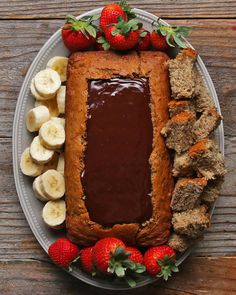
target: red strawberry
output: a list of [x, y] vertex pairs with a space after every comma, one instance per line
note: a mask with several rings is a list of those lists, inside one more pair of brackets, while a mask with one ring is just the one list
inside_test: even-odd
[[92, 273], [93, 271], [92, 253], [93, 248], [94, 247], [89, 247], [82, 249], [80, 253], [80, 259], [81, 265], [84, 271], [89, 272], [87, 273]]
[[141, 28], [142, 24], [137, 21], [138, 20], [133, 19], [127, 22], [123, 21], [125, 20], [120, 19], [118, 23], [114, 25], [108, 27], [105, 32], [106, 41], [110, 44], [111, 48], [117, 50], [128, 50], [134, 48], [138, 41], [139, 35], [139, 29]]
[[141, 51], [148, 50], [150, 46], [151, 42], [150, 37], [150, 32], [147, 31], [143, 29], [141, 29], [140, 34], [140, 36], [137, 47], [137, 50]]
[[93, 261], [100, 272], [105, 273], [109, 272], [108, 267], [109, 269], [110, 262], [115, 253], [117, 249], [117, 248], [121, 248], [125, 249], [125, 247], [124, 243], [120, 240], [116, 238], [110, 237], [112, 238], [105, 238], [98, 241], [93, 248], [92, 254], [93, 260]]
[[152, 45], [156, 50], [165, 51], [169, 48], [169, 45], [167, 44], [165, 36], [164, 36], [159, 33], [155, 31], [154, 30], [151, 34], [151, 41]]
[[178, 269], [175, 263], [176, 255], [175, 251], [170, 247], [166, 245], [162, 245], [160, 246], [152, 247], [147, 250], [144, 255], [144, 264], [148, 273], [153, 276], [163, 277], [166, 280], [170, 277], [172, 272], [178, 272]]
[[126, 14], [122, 8], [118, 3], [115, 3], [111, 4], [107, 4], [102, 10], [100, 20], [100, 26], [103, 30], [105, 33], [105, 31], [108, 27], [108, 25], [115, 23], [117, 23], [118, 20], [117, 19], [119, 16], [123, 18], [125, 20], [127, 20], [127, 18]]
[[151, 33], [151, 41], [154, 48], [161, 51], [165, 51], [170, 47], [175, 47], [177, 46], [181, 48], [186, 48], [187, 46], [183, 40], [182, 37], [186, 37], [190, 34], [192, 29], [189, 27], [174, 27], [162, 25], [158, 22], [154, 25], [156, 26], [155, 30]]
[[53, 262], [59, 266], [65, 268], [69, 267], [72, 262], [78, 257], [79, 251], [78, 246], [69, 240], [65, 238], [60, 238], [55, 241], [55, 242], [51, 244], [48, 250], [48, 253]]
[[142, 264], [143, 262], [143, 256], [141, 252], [136, 248], [132, 247], [126, 247], [126, 249], [125, 250], [129, 252], [130, 252], [130, 254], [128, 258], [130, 260], [136, 263]]
[[92, 25], [92, 21], [95, 19], [92, 17], [86, 19], [82, 19], [78, 20], [74, 17], [70, 15], [67, 19], [67, 23], [63, 26], [61, 33], [63, 41], [66, 47], [72, 52], [78, 51], [81, 50], [86, 50], [92, 46], [95, 43], [96, 33], [95, 27]]

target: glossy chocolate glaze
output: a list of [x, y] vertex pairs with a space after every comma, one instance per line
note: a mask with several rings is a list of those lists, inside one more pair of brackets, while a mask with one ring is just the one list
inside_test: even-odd
[[90, 219], [102, 225], [107, 226], [118, 223], [144, 222], [150, 218], [152, 213], [151, 199], [149, 195], [151, 191], [151, 171], [149, 161], [150, 154], [152, 150], [153, 129], [151, 120], [150, 99], [150, 95], [148, 79], [144, 78], [114, 78], [109, 80], [92, 80], [88, 82], [88, 97], [87, 108], [88, 112], [87, 127], [87, 146], [84, 159], [85, 168], [81, 175], [82, 184], [86, 198], [85, 203], [89, 213]]

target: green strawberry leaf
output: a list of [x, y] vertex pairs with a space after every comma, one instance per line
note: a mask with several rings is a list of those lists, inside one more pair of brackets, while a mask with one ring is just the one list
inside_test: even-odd
[[106, 40], [104, 36], [100, 36], [97, 40], [97, 43], [101, 44], [105, 42]]
[[116, 264], [115, 269], [115, 273], [117, 276], [118, 277], [124, 277], [125, 275], [125, 271], [123, 267], [119, 264]]
[[147, 31], [141, 31], [140, 33], [140, 37], [144, 38], [147, 34]]
[[174, 35], [173, 37], [176, 44], [181, 48], [187, 48], [187, 45], [180, 39], [182, 38]]
[[168, 33], [166, 37], [167, 44], [171, 47], [175, 47], [175, 44], [173, 42], [173, 35], [170, 33]]
[[95, 38], [96, 38], [96, 31], [94, 27], [90, 25], [89, 25], [85, 27], [85, 29], [88, 33], [89, 35]]
[[136, 268], [136, 264], [132, 261], [128, 259], [127, 259], [123, 261], [122, 260], [122, 265], [125, 267], [130, 269], [131, 270], [135, 270]]
[[138, 273], [142, 273], [146, 271], [146, 267], [142, 264], [138, 263], [136, 263], [136, 267], [135, 272]]
[[130, 6], [129, 6], [125, 0], [122, 0], [117, 3], [122, 7], [122, 8], [126, 14], [128, 18], [129, 19], [127, 20], [132, 19], [136, 17], [136, 15], [132, 10]]
[[115, 35], [119, 34], [119, 30], [117, 29], [113, 29], [111, 32], [112, 37], [113, 36], [117, 36]]
[[136, 285], [136, 283], [131, 277], [127, 276], [126, 275], [125, 279], [128, 285], [132, 288], [134, 288]]

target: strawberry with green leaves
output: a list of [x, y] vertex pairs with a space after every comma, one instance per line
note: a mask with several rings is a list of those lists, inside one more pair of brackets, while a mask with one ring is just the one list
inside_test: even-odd
[[129, 19], [134, 18], [135, 16], [128, 4], [127, 5], [126, 1], [120, 1], [117, 3], [113, 3], [105, 5], [105, 6], [102, 10], [100, 20], [100, 26], [104, 32], [108, 27], [110, 24], [117, 23], [118, 21], [118, 17], [120, 17], [126, 21]]
[[96, 27], [91, 23], [99, 17], [96, 14], [95, 16], [86, 17], [79, 20], [78, 20], [73, 16], [69, 16], [66, 18], [66, 22], [62, 28], [61, 33], [62, 38], [65, 45], [68, 49], [72, 52], [89, 49], [91, 46], [95, 44], [96, 32]]
[[112, 49], [117, 50], [128, 50], [134, 48], [138, 42], [140, 33], [140, 29], [143, 25], [140, 23], [135, 19], [130, 20], [127, 22], [123, 20], [123, 19], [119, 17], [118, 19], [118, 23], [111, 25], [106, 29], [105, 34], [105, 38], [100, 38], [99, 43], [104, 44], [104, 43], [108, 43]]
[[178, 272], [178, 269], [176, 265], [176, 254], [174, 250], [170, 247], [166, 245], [162, 245], [160, 246], [152, 247], [147, 250], [144, 255], [144, 260], [143, 262], [146, 267], [147, 272], [151, 275], [153, 276], [162, 277], [166, 280], [171, 276], [172, 272]]
[[138, 42], [137, 46], [137, 50], [140, 51], [148, 50], [150, 47], [151, 43], [150, 32], [147, 31], [142, 28], [140, 31], [139, 41]]
[[77, 245], [73, 243], [69, 240], [65, 238], [60, 238], [55, 241], [55, 242], [51, 244], [48, 250], [48, 253], [53, 262], [57, 265], [64, 268], [70, 268], [70, 265], [78, 259], [79, 255], [79, 249]]
[[186, 48], [187, 46], [183, 40], [183, 37], [187, 37], [191, 32], [192, 29], [189, 27], [185, 27], [181, 26], [177, 27], [173, 27], [160, 24], [161, 23], [156, 23], [156, 24], [155, 28], [151, 34], [151, 41], [152, 45], [156, 50], [165, 51], [169, 48], [174, 47]]
[[105, 238], [98, 241], [93, 248], [92, 253], [92, 259], [95, 266], [98, 271], [104, 274], [112, 274], [117, 277], [125, 279], [132, 288], [136, 284], [133, 278], [132, 279], [132, 274], [139, 273], [143, 273], [145, 270], [145, 266], [130, 259], [129, 258], [132, 252], [127, 251], [124, 243], [120, 240], [116, 238], [111, 237], [109, 238]]

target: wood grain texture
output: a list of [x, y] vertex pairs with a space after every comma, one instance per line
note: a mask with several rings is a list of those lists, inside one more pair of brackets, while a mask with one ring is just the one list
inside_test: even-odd
[[52, 264], [39, 261], [28, 260], [26, 261], [9, 261], [0, 263], [0, 288], [1, 294], [8, 295], [27, 295], [35, 294], [39, 295], [44, 294], [51, 295], [64, 294], [71, 295], [75, 294], [86, 295], [90, 294], [99, 295], [141, 295], [145, 294], [152, 295], [200, 295], [204, 294], [221, 295], [231, 295], [236, 294], [236, 257], [218, 258], [206, 258], [188, 258], [181, 266], [180, 272], [178, 273], [166, 283], [160, 282], [136, 290], [124, 291], [109, 291], [98, 289], [80, 282]]
[[[170, 0], [163, 1], [159, 0], [154, 1], [152, 0], [141, 1], [133, 0], [129, 0], [128, 3], [133, 7], [139, 8], [163, 17], [174, 18], [217, 18], [236, 17], [236, 2], [233, 0], [227, 0], [227, 11], [225, 8], [225, 1], [221, 0], [202, 0], [196, 1], [180, 0], [176, 1]], [[13, 1], [2, 0], [0, 3], [0, 18], [5, 19], [12, 19], [16, 18], [20, 19], [35, 18], [64, 18], [68, 14], [79, 15], [89, 10], [101, 7], [105, 4], [112, 2], [109, 0], [105, 1], [87, 0], [67, 1], [69, 0], [57, 0], [47, 1], [45, 0], [35, 1], [33, 5], [28, 8], [32, 1], [26, 0], [11, 0]]]

